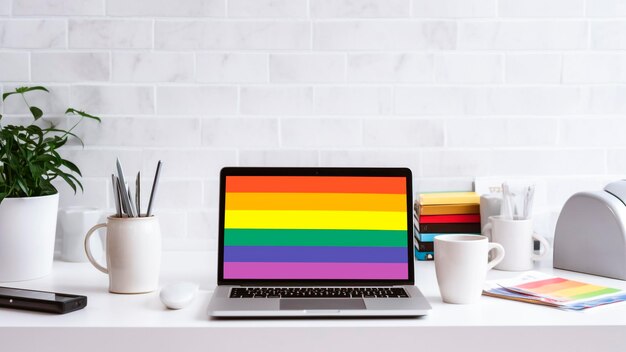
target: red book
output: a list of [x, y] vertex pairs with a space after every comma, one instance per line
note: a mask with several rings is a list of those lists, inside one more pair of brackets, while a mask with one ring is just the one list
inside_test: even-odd
[[419, 223], [423, 224], [430, 223], [480, 223], [480, 214], [451, 214], [449, 215], [423, 215], [419, 217]]

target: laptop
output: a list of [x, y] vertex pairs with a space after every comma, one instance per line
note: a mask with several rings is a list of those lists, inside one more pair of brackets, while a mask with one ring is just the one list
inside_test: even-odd
[[215, 317], [303, 317], [326, 316], [425, 316], [432, 308], [414, 283], [412, 216], [412, 174], [408, 168], [281, 168], [225, 167], [220, 173], [218, 281], [209, 305], [209, 315]]

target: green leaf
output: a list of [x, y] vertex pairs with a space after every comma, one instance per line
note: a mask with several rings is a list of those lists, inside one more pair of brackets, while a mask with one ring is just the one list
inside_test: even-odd
[[[61, 171], [57, 171], [57, 175], [64, 179], [67, 184], [73, 189], [74, 193], [78, 192], [77, 191], [76, 185], [75, 185], [73, 180], [70, 177], [71, 175], [66, 174]], [[82, 186], [81, 184], [81, 188], [82, 190]]]
[[57, 160], [55, 157], [47, 154], [43, 154], [45, 155], [40, 155], [36, 157], [33, 161], [36, 162], [53, 162]]
[[62, 159], [61, 162], [62, 164], [72, 171], [81, 176], [83, 176], [82, 175], [78, 167], [73, 163], [68, 160]]
[[33, 106], [32, 105], [29, 109], [35, 120], [37, 120], [43, 116], [43, 112], [40, 108]]
[[98, 117], [87, 113], [83, 111], [77, 110], [72, 108], [68, 108], [65, 113], [68, 114], [76, 114], [80, 116], [96, 120], [101, 123], [101, 119]]
[[41, 86], [35, 86], [33, 87], [22, 87], [16, 88], [16, 90], [12, 92], [7, 92], [2, 95], [2, 99], [3, 101], [8, 97], [15, 94], [23, 94], [30, 91], [39, 90], [49, 92], [45, 87]]
[[17, 88], [15, 92], [20, 93], [18, 94], [23, 94], [30, 91], [40, 90], [43, 91], [48, 92], [50, 91], [46, 88], [42, 86], [34, 86], [30, 87], [21, 87]]
[[[47, 128], [42, 130], [47, 134], [47, 133], [56, 132], [66, 134], [76, 138], [80, 138], [78, 136], [73, 133], [61, 129], [53, 128]], [[56, 137], [61, 138], [61, 137], [56, 136]]]
[[9, 92], [5, 93], [2, 95], [2, 99], [3, 101], [8, 97], [15, 94], [21, 94], [15, 91], [13, 92]]
[[23, 194], [26, 196], [30, 195], [29, 194], [28, 190], [23, 180], [22, 179], [18, 179], [17, 182], [17, 184], [21, 191], [25, 193]]
[[73, 179], [77, 185], [81, 188], [81, 191], [84, 191], [83, 187], [81, 183], [74, 175], [70, 174], [66, 174], [68, 177], [69, 178]]

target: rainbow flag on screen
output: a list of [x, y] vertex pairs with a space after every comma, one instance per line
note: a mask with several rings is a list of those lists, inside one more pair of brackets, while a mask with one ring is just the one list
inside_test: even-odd
[[297, 176], [227, 176], [225, 183], [224, 252], [224, 279], [408, 279], [408, 245], [406, 181], [404, 177]]

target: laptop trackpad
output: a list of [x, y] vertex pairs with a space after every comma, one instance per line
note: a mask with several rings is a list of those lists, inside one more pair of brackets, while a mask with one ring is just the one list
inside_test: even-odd
[[280, 310], [313, 310], [320, 309], [318, 310], [333, 309], [345, 310], [354, 309], [365, 309], [366, 307], [363, 299], [342, 299], [338, 298], [326, 299], [319, 298], [307, 299], [287, 298], [289, 299], [280, 299]]

